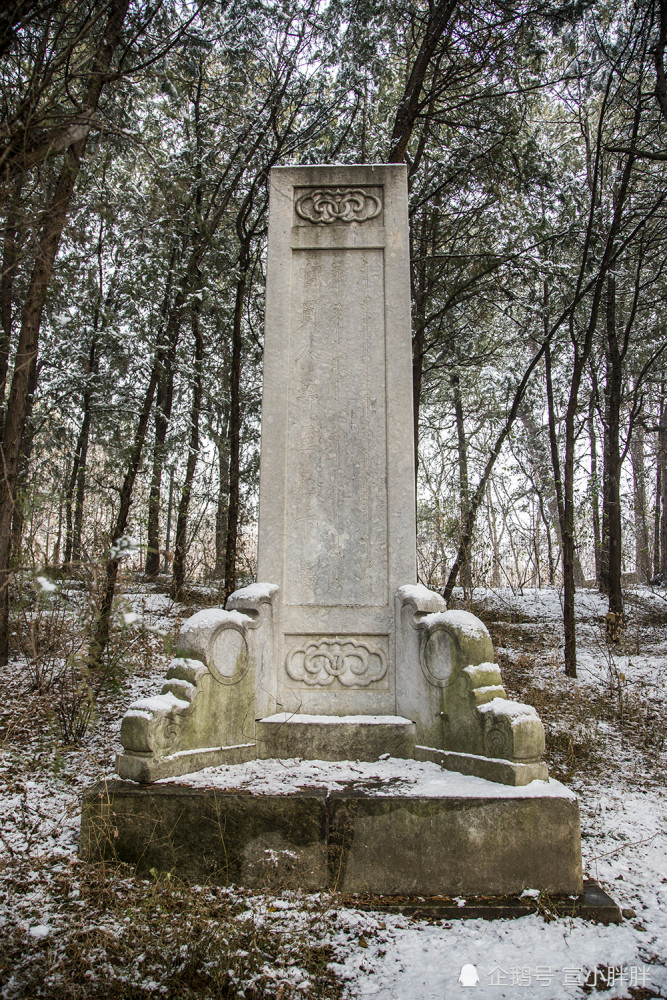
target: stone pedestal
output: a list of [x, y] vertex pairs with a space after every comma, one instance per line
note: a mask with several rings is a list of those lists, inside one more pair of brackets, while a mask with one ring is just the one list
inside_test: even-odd
[[103, 783], [85, 793], [81, 851], [85, 857], [121, 858], [136, 865], [138, 871], [172, 870], [195, 881], [242, 884], [257, 889], [299, 888], [379, 895], [503, 895], [537, 887], [552, 894], [579, 895], [583, 889], [581, 865], [578, 803], [572, 793], [554, 781], [519, 789], [453, 774], [434, 766], [390, 760], [381, 769], [355, 764], [351, 776], [333, 772], [327, 783], [325, 767], [314, 769], [282, 760], [279, 775], [284, 792], [271, 791], [271, 774], [250, 773], [247, 765], [208, 771], [191, 784], [171, 780], [145, 788], [130, 782]]

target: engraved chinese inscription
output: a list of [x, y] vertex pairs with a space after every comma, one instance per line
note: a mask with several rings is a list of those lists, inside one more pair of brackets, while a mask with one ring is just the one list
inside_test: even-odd
[[380, 250], [349, 251], [321, 250], [315, 254], [293, 253], [287, 458], [290, 474], [287, 481], [285, 594], [287, 604], [328, 606], [381, 605], [387, 601], [387, 519], [383, 256]]
[[289, 651], [286, 658], [286, 671], [293, 680], [303, 682], [310, 686], [330, 686], [336, 681], [346, 688], [365, 687], [383, 678], [387, 671], [387, 657], [382, 649], [369, 640], [356, 638], [335, 636], [313, 636], [310, 641], [304, 641]]
[[295, 212], [300, 218], [317, 225], [330, 225], [336, 222], [349, 223], [355, 222], [362, 223], [378, 217], [382, 209], [382, 203], [379, 196], [360, 188], [321, 188], [308, 191], [296, 199]]

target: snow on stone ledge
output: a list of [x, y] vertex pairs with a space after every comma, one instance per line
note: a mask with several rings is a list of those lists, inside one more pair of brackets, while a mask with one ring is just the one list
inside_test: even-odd
[[198, 612], [185, 621], [181, 630], [181, 635], [184, 636], [189, 632], [193, 630], [212, 628], [225, 623], [232, 623], [243, 627], [254, 620], [249, 616], [235, 610], [228, 611], [221, 608], [210, 608]]
[[263, 759], [235, 765], [220, 765], [176, 778], [161, 779], [158, 783], [262, 794], [295, 794], [303, 790], [318, 790], [322, 792], [363, 790], [364, 795], [376, 797], [497, 799], [545, 797], [576, 800], [574, 793], [555, 780], [536, 780], [524, 786], [510, 786], [445, 770], [436, 763], [394, 758], [374, 762], [301, 760], [297, 759]]
[[168, 693], [145, 698], [133, 702], [125, 715], [131, 717], [145, 717], [150, 718], [152, 714], [162, 712], [168, 712], [174, 709], [183, 709], [189, 707], [189, 702], [178, 698], [173, 693], [169, 692]]
[[430, 589], [423, 585], [424, 584], [410, 584], [399, 587], [396, 593], [398, 597], [404, 600], [425, 601], [435, 598], [444, 603], [444, 599], [437, 592]]
[[464, 668], [464, 672], [470, 677], [473, 682], [486, 679], [491, 672], [499, 673], [499, 669], [498, 665], [492, 662], [488, 661], [475, 665], [470, 665]]
[[273, 723], [291, 723], [331, 725], [349, 724], [358, 725], [413, 725], [412, 721], [404, 717], [392, 716], [349, 715], [343, 716], [333, 716], [298, 714], [283, 712], [261, 719], [260, 722]]
[[536, 709], [532, 706], [524, 703], [516, 702], [502, 698], [495, 698], [488, 702], [478, 706], [478, 711], [488, 713], [510, 717], [513, 725], [522, 718], [527, 717], [538, 719]]
[[230, 597], [236, 600], [240, 600], [258, 601], [264, 599], [270, 600], [279, 589], [278, 585], [270, 583], [257, 582], [234, 591]]
[[450, 610], [442, 612], [436, 612], [426, 615], [423, 620], [424, 625], [431, 627], [441, 623], [452, 626], [460, 630], [463, 635], [472, 639], [480, 639], [489, 636], [485, 625], [474, 615], [469, 612], [458, 610]]

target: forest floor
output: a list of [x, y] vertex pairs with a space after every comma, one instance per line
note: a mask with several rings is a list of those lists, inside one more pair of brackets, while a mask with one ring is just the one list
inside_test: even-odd
[[[73, 624], [84, 597], [73, 585], [51, 592], [47, 582], [37, 610], [17, 619], [16, 654], [0, 676], [0, 997], [132, 1000], [144, 997], [357, 1000], [440, 1000], [469, 995], [479, 998], [667, 998], [667, 599], [665, 592], [636, 587], [626, 593], [628, 624], [618, 645], [605, 638], [605, 602], [591, 590], [577, 594], [579, 677], [571, 681], [563, 675], [560, 601], [558, 591], [476, 591], [464, 606], [481, 616], [491, 630], [509, 696], [534, 704], [546, 725], [549, 771], [580, 795], [585, 873], [598, 880], [627, 914], [621, 925], [604, 926], [575, 918], [552, 918], [548, 911], [512, 920], [426, 920], [346, 908], [335, 894], [262, 894], [239, 889], [188, 885], [166, 874], [140, 880], [129, 866], [86, 864], [77, 858], [81, 788], [112, 773], [122, 713], [131, 700], [158, 692], [169, 658], [168, 651], [184, 618], [213, 600], [213, 594], [194, 594], [189, 606], [173, 604], [164, 594], [128, 579], [125, 584], [123, 622], [107, 680], [97, 686], [89, 724], [80, 745], [66, 745], [88, 703], [74, 676], [62, 672], [62, 654], [75, 655], [81, 633]], [[463, 965], [475, 965], [475, 989], [457, 982]]]

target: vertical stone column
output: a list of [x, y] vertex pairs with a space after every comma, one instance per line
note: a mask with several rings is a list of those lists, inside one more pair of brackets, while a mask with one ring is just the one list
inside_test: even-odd
[[258, 716], [280, 710], [326, 715], [396, 713], [396, 653], [393, 597], [398, 587], [416, 580], [414, 467], [413, 462], [409, 260], [406, 170], [405, 166], [274, 167], [271, 174], [260, 483], [258, 579], [280, 586], [274, 608], [275, 658], [258, 685]]

